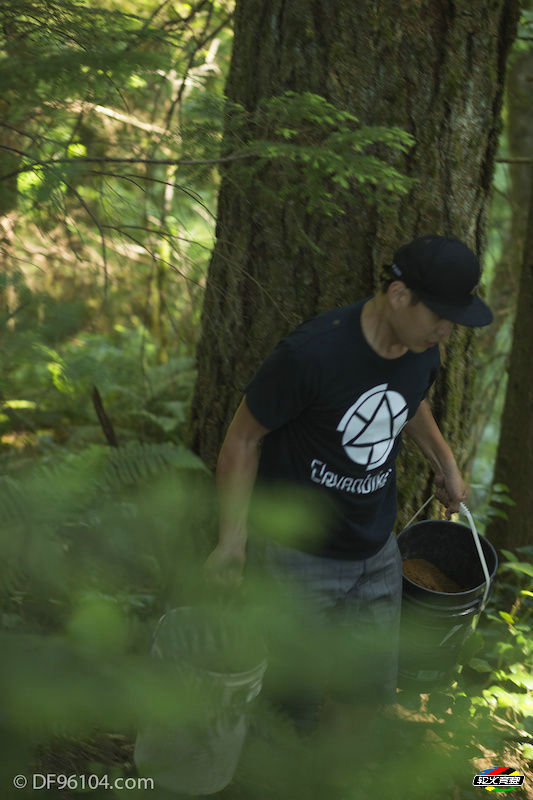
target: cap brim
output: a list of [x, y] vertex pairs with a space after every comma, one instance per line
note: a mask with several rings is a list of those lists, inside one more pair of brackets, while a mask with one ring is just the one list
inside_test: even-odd
[[441, 317], [455, 323], [470, 327], [482, 327], [490, 324], [493, 320], [493, 313], [486, 303], [482, 299], [476, 295], [472, 295], [472, 300], [468, 305], [464, 306], [451, 305], [441, 302], [436, 302], [432, 300], [427, 300], [420, 294], [422, 302]]

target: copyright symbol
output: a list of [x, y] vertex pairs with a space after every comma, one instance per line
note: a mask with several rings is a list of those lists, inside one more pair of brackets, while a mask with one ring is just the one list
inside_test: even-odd
[[18, 775], [13, 779], [13, 783], [16, 789], [21, 789], [26, 787], [28, 782], [27, 778], [23, 775]]

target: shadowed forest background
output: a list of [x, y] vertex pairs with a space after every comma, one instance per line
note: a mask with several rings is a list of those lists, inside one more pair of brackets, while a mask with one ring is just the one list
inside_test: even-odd
[[[10, 1], [0, 8], [0, 327], [0, 615], [3, 755], [1, 769], [2, 797], [30, 795], [11, 786], [14, 774], [42, 773], [135, 775], [132, 753], [136, 729], [145, 720], [165, 721], [185, 713], [175, 694], [172, 673], [157, 674], [148, 656], [153, 628], [166, 609], [214, 601], [234, 605], [234, 598], [212, 598], [201, 567], [217, 536], [212, 472], [219, 446], [248, 379], [277, 341], [303, 319], [372, 294], [380, 268], [400, 244], [428, 232], [459, 236], [480, 254], [484, 269], [481, 291], [496, 313], [493, 326], [478, 332], [456, 330], [442, 352], [443, 368], [430, 401], [470, 486], [468, 503], [481, 529], [499, 550], [500, 569], [488, 607], [465, 647], [460, 675], [450, 688], [427, 695], [400, 693], [398, 713], [383, 736], [381, 791], [402, 798], [474, 798], [473, 774], [492, 765], [512, 766], [527, 775], [523, 796], [533, 797], [532, 577], [533, 453], [531, 346], [533, 339], [533, 110], [533, 10], [528, 0], [487, 2], [359, 3], [261, 0], [177, 2]], [[227, 798], [358, 797], [354, 768], [339, 746], [334, 757], [322, 743], [309, 744], [260, 697], [252, 712], [250, 741], [232, 784], [217, 796]], [[432, 492], [432, 476], [422, 458], [406, 444], [399, 463], [399, 531]], [[264, 535], [281, 529], [287, 540], [309, 520], [296, 497], [260, 497], [253, 524]], [[403, 737], [404, 752], [386, 759], [388, 735]], [[301, 668], [295, 652], [280, 680], [294, 680]], [[270, 615], [288, 616], [286, 635], [290, 640], [291, 611], [271, 600]], [[433, 502], [427, 515], [441, 517], [442, 508]], [[94, 798], [118, 793], [92, 790]]]

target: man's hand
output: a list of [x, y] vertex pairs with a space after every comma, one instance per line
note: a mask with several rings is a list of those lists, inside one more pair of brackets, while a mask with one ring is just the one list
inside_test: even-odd
[[232, 547], [219, 543], [206, 560], [204, 567], [204, 573], [207, 580], [215, 585], [223, 587], [236, 587], [240, 585], [243, 579], [242, 575], [245, 562], [245, 553], [243, 547]]
[[465, 501], [466, 495], [466, 488], [458, 468], [454, 465], [445, 470], [438, 472], [435, 477], [435, 484], [436, 486], [435, 495], [440, 502], [446, 507], [446, 518], [450, 519], [451, 514], [459, 511], [460, 504]]

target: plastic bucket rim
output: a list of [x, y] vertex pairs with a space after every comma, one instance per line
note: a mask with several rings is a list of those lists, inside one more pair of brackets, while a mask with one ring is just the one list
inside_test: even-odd
[[253, 668], [245, 671], [237, 672], [221, 672], [209, 670], [201, 667], [194, 668], [203, 673], [203, 674], [224, 679], [230, 677], [235, 680], [239, 680], [246, 681], [253, 677], [258, 673], [262, 676], [266, 670], [268, 665], [268, 661], [264, 660]]
[[[235, 680], [246, 681], [257, 675], [262, 678], [268, 666], [268, 660], [264, 659], [253, 667], [247, 670], [236, 672], [223, 672], [211, 670], [201, 666], [196, 666], [191, 663], [185, 662], [184, 668], [189, 669], [194, 669], [195, 673], [217, 678], [224, 679], [230, 677]], [[167, 660], [158, 654], [156, 657], [162, 661]]]
[[[406, 581], [412, 586], [436, 596], [456, 597], [459, 598], [479, 589], [483, 589], [488, 585], [485, 580], [479, 585], [460, 592], [439, 592], [416, 583], [402, 573], [402, 579]], [[454, 522], [450, 520], [422, 520], [413, 523], [398, 533], [396, 538], [418, 526], [436, 523], [441, 524], [450, 524], [462, 528], [472, 537], [472, 532], [470, 528], [462, 523]], [[495, 565], [489, 576], [490, 577], [489, 586], [492, 583], [498, 568], [498, 560], [496, 550], [490, 541], [483, 534], [478, 534], [481, 541], [487, 544], [491, 553], [494, 557]], [[402, 558], [402, 564], [405, 559]]]
[[[264, 655], [262, 659], [249, 669], [236, 672], [222, 672], [215, 670], [210, 670], [201, 666], [194, 666], [194, 670], [199, 674], [224, 680], [230, 677], [237, 680], [249, 680], [259, 672], [259, 678], [263, 676], [268, 666], [268, 654], [266, 646], [262, 642], [262, 648]], [[168, 609], [163, 613], [159, 619], [153, 634], [152, 643], [152, 651], [156, 643], [157, 635], [162, 627], [170, 624], [171, 618], [179, 617], [182, 614], [196, 613], [203, 606], [184, 605]], [[161, 660], [165, 660], [164, 656], [158, 656]], [[190, 662], [187, 666], [191, 667], [193, 666]]]

